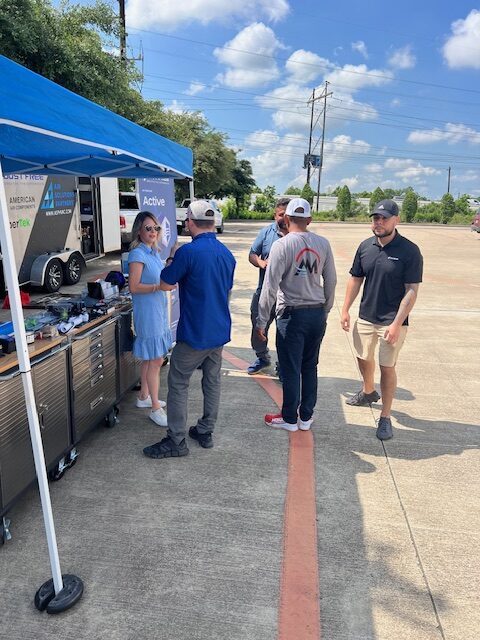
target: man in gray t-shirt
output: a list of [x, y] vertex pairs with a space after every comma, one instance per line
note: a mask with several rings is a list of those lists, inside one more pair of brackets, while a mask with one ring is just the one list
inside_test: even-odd
[[264, 336], [272, 305], [276, 302], [277, 333], [276, 338], [277, 355], [282, 372], [283, 400], [281, 415], [265, 415], [266, 425], [291, 431], [310, 429], [317, 393], [317, 367], [320, 347], [326, 328], [326, 318], [333, 304], [336, 282], [336, 274], [333, 256], [329, 242], [324, 238], [306, 230], [311, 220], [309, 203], [301, 198], [294, 198], [288, 204], [285, 215], [288, 234], [274, 243], [272, 247], [260, 298], [256, 326], [259, 337]]

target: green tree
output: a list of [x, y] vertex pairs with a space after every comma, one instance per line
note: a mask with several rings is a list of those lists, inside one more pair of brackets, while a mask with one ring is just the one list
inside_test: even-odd
[[301, 194], [300, 194], [302, 198], [308, 201], [311, 206], [313, 205], [313, 200], [315, 196], [315, 193], [308, 183], [306, 183], [302, 189]]
[[392, 199], [395, 195], [398, 195], [394, 189], [390, 188], [383, 189], [384, 197], [388, 199]]
[[285, 191], [285, 195], [300, 196], [301, 196], [302, 191], [303, 190], [298, 187], [293, 186], [289, 186]]
[[356, 198], [370, 198], [372, 194], [371, 192], [367, 191], [363, 191], [354, 194]]
[[449, 193], [447, 193], [442, 196], [441, 203], [441, 211], [442, 223], [447, 224], [450, 219], [454, 216], [455, 212], [455, 202], [453, 196]]
[[352, 201], [351, 193], [347, 185], [344, 185], [340, 190], [337, 197], [337, 211], [339, 214], [340, 220], [344, 221], [346, 217], [350, 215], [351, 211], [351, 207]]
[[370, 212], [372, 212], [374, 208], [381, 200], [385, 199], [385, 195], [383, 191], [380, 187], [377, 187], [373, 192], [370, 198], [369, 207]]
[[129, 111], [136, 110], [144, 103], [141, 97], [130, 85], [141, 77], [132, 62], [124, 62], [117, 56], [106, 51], [112, 51], [117, 44], [120, 31], [119, 19], [110, 5], [100, 0], [89, 6], [61, 4], [57, 9], [45, 0], [0, 0], [0, 51], [4, 55], [81, 95], [123, 115]]
[[464, 194], [455, 201], [455, 213], [462, 215], [469, 215], [472, 213], [468, 202], [469, 194]]
[[412, 190], [408, 190], [405, 195], [402, 205], [402, 218], [407, 222], [413, 222], [417, 211], [418, 205], [418, 201], [416, 193]]
[[[0, 0], [0, 52], [15, 61], [75, 92], [159, 134], [192, 148], [194, 155], [195, 192], [199, 197], [215, 196], [231, 179], [236, 163], [236, 153], [226, 145], [227, 135], [214, 130], [200, 113], [175, 113], [164, 109], [160, 101], [146, 101], [134, 87], [141, 77], [133, 62], [122, 61], [116, 53], [121, 24], [112, 6], [103, 0], [98, 0], [90, 6], [70, 5], [65, 2], [54, 8], [47, 0]], [[179, 188], [182, 197], [188, 197], [188, 185]]]
[[238, 160], [237, 158], [230, 180], [224, 184], [222, 188], [217, 191], [217, 197], [232, 196], [235, 202], [235, 210], [237, 217], [246, 206], [246, 199], [256, 187], [254, 178], [253, 180], [251, 163], [246, 159]]
[[262, 213], [269, 216], [273, 215], [274, 208], [276, 199], [275, 195], [276, 193], [276, 189], [274, 186], [268, 185], [263, 191], [256, 199], [254, 205], [254, 211]]

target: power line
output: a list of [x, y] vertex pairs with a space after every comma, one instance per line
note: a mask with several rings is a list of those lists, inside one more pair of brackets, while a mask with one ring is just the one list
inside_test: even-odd
[[[188, 42], [217, 49], [247, 54], [256, 57], [282, 62], [288, 61], [292, 64], [295, 64], [307, 67], [326, 70], [330, 72], [335, 71], [340, 71], [358, 76], [384, 79], [389, 77], [384, 74], [378, 74], [367, 72], [362, 72], [344, 68], [338, 65], [331, 64], [330, 66], [302, 61], [290, 60], [290, 58], [269, 55], [243, 49], [208, 42], [165, 33], [152, 30], [138, 29], [133, 29], [136, 31], [147, 33], [184, 42]], [[466, 93], [480, 94], [480, 90], [452, 86], [393, 77], [393, 72], [388, 72], [392, 74], [391, 80], [395, 79], [397, 82], [454, 91], [458, 91]], [[150, 51], [156, 52], [156, 50], [150, 49], [146, 49]]]
[[[452, 119], [446, 120], [442, 120], [418, 116], [401, 114], [383, 110], [376, 107], [371, 107], [371, 110], [354, 107], [343, 106], [335, 108], [362, 114], [370, 114], [373, 110], [376, 114], [385, 115], [390, 115], [398, 118], [402, 118], [412, 120], [418, 120], [422, 122], [428, 122], [440, 124], [455, 124], [473, 127], [480, 127], [480, 124], [467, 122], [453, 122]], [[223, 91], [255, 97], [262, 98], [266, 100], [292, 103], [301, 106], [305, 106], [305, 101], [301, 101], [297, 99], [287, 98], [280, 96], [270, 96], [267, 94], [263, 94], [241, 90], [221, 87], [198, 81], [198, 83], [206, 88], [219, 91]], [[165, 80], [181, 84], [190, 85], [196, 81], [186, 80], [151, 74], [145, 74], [145, 77]], [[177, 95], [183, 95], [194, 100], [197, 96], [190, 96], [179, 91]], [[342, 102], [342, 98], [334, 98], [331, 99]], [[208, 98], [211, 100], [219, 100], [222, 98]], [[339, 85], [332, 83], [328, 83], [335, 87]], [[198, 96], [199, 100], [206, 96]]]

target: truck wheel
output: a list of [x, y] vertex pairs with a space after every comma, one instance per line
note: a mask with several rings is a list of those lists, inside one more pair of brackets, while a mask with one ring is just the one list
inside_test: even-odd
[[177, 235], [180, 236], [182, 235], [183, 231], [183, 224], [178, 225], [177, 223]]
[[72, 254], [64, 266], [64, 280], [65, 284], [69, 285], [73, 285], [78, 283], [81, 277], [83, 270], [83, 262], [78, 254]]
[[48, 262], [45, 273], [44, 286], [45, 290], [50, 293], [58, 291], [61, 286], [63, 282], [63, 273], [62, 262], [58, 258], [54, 258]]
[[222, 234], [224, 231], [224, 224], [223, 219], [220, 227], [217, 227], [217, 234]]

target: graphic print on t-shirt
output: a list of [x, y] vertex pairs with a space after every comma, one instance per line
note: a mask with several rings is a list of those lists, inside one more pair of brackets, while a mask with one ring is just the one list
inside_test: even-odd
[[295, 257], [296, 267], [295, 276], [306, 276], [313, 273], [316, 274], [318, 273], [318, 262], [320, 258], [319, 254], [315, 250], [308, 247], [304, 247]]

